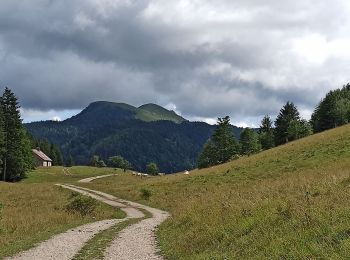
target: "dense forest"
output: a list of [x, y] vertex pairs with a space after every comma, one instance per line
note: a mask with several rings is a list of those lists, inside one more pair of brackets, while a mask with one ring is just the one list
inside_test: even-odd
[[[47, 140], [52, 143], [59, 146], [62, 153], [64, 162], [68, 165], [88, 165], [95, 154], [106, 163], [111, 156], [121, 156], [131, 163], [134, 169], [141, 171], [146, 171], [146, 166], [152, 162], [157, 164], [160, 171], [168, 173], [196, 168], [198, 155], [204, 144], [214, 131], [215, 127], [202, 122], [190, 122], [170, 111], [156, 105], [150, 104], [135, 108], [129, 105], [109, 102], [96, 102], [91, 104], [79, 114], [71, 118], [61, 122], [49, 121], [32, 123], [24, 125], [33, 136]], [[243, 129], [231, 126], [232, 133], [238, 138]]]
[[79, 114], [62, 122], [49, 121], [26, 124], [26, 128], [34, 136], [53, 144], [47, 152], [53, 156], [59, 165], [63, 161], [66, 165], [83, 164], [91, 164], [91, 158], [98, 158], [95, 163], [103, 165], [102, 162], [109, 162], [111, 157], [120, 156], [131, 164], [134, 169], [146, 172], [148, 163], [156, 163], [160, 171], [168, 173], [198, 167], [206, 167], [228, 161], [242, 155], [248, 155], [307, 136], [315, 132], [323, 131], [350, 122], [350, 86], [349, 84], [340, 89], [330, 91], [317, 105], [310, 121], [302, 119], [296, 106], [291, 102], [287, 102], [281, 109], [275, 121], [267, 115], [262, 120], [259, 129], [244, 129], [231, 126], [229, 117], [219, 118], [218, 126], [214, 126], [201, 122], [190, 122], [179, 116], [174, 112], [153, 104], [144, 105], [138, 108], [125, 104], [99, 101], [91, 104]]

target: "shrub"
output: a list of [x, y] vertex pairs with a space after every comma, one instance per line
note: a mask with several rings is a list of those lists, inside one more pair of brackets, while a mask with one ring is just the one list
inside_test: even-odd
[[145, 190], [144, 188], [140, 190], [141, 194], [141, 198], [145, 200], [149, 200], [149, 198], [150, 198], [152, 194], [150, 190], [146, 189]]
[[89, 197], [81, 196], [83, 195], [74, 196], [74, 197], [66, 207], [66, 210], [71, 213], [78, 213], [83, 217], [87, 215], [91, 214], [95, 211], [97, 204], [96, 200], [93, 199]]

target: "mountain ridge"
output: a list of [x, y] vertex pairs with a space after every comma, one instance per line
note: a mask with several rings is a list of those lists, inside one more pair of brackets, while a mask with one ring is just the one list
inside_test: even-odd
[[[132, 163], [136, 170], [144, 171], [147, 164], [151, 162], [157, 163], [161, 171], [168, 173], [196, 168], [197, 158], [204, 144], [213, 133], [215, 126], [202, 122], [191, 122], [171, 111], [155, 104], [146, 104], [139, 107], [135, 107], [128, 104], [103, 101], [98, 101], [90, 104], [78, 114], [61, 122], [49, 121], [36, 122], [24, 124], [29, 133], [36, 137], [48, 140], [61, 148], [66, 164], [72, 157], [77, 165], [87, 165], [93, 155], [99, 155], [105, 162], [110, 156], [120, 155]], [[232, 133], [238, 138], [242, 128], [232, 126]]]

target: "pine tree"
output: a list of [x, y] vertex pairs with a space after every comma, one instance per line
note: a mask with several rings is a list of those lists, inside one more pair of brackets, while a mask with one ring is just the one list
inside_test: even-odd
[[271, 148], [275, 146], [275, 142], [274, 131], [273, 126], [272, 128], [273, 123], [271, 119], [267, 114], [262, 120], [261, 123], [259, 130], [259, 139], [263, 150], [266, 150]]
[[225, 163], [226, 162], [230, 160], [233, 156], [238, 154], [239, 152], [238, 145], [236, 140], [232, 133], [229, 116], [227, 116], [223, 118], [218, 118], [218, 126], [215, 131], [212, 137], [212, 140], [215, 147], [217, 159], [217, 164]]
[[261, 149], [261, 144], [259, 143], [259, 139], [257, 133], [252, 130], [248, 128], [247, 128], [243, 130], [240, 136], [240, 140], [241, 152], [242, 155], [250, 155], [259, 152]]
[[291, 137], [288, 133], [288, 129], [290, 125], [293, 121], [300, 121], [300, 115], [297, 109], [293, 103], [288, 101], [285, 106], [281, 109], [279, 114], [275, 122], [275, 141], [276, 145], [287, 143], [287, 142], [295, 140], [295, 138]]
[[1, 105], [3, 110], [4, 120], [4, 130], [5, 134], [4, 143], [4, 152], [2, 158], [3, 163], [2, 172], [2, 179], [5, 181], [17, 181], [25, 177], [25, 172], [32, 167], [33, 163], [30, 146], [30, 142], [25, 130], [22, 125], [22, 122], [19, 109], [20, 109], [16, 96], [13, 93], [9, 88], [5, 88], [5, 90], [1, 99]]
[[[3, 110], [1, 104], [0, 106], [0, 166], [1, 172], [3, 169], [3, 158], [5, 151], [5, 139], [4, 124], [5, 126], [4, 119]], [[0, 179], [2, 179], [4, 178], [0, 176]]]
[[75, 165], [75, 162], [72, 156], [73, 155], [69, 155], [67, 161], [66, 160], [66, 165], [67, 167], [71, 167]]
[[206, 168], [216, 164], [216, 157], [217, 159], [215, 148], [212, 141], [210, 139], [204, 146], [201, 153], [200, 154], [198, 160], [198, 168]]
[[313, 112], [311, 119], [311, 123], [314, 131], [319, 132], [333, 128], [350, 122], [350, 84], [348, 84], [341, 89], [339, 89], [330, 91], [320, 102]]
[[232, 133], [230, 122], [230, 118], [227, 116], [223, 118], [218, 118], [218, 125], [214, 132], [213, 136], [203, 148], [202, 152], [201, 152], [197, 163], [199, 168], [207, 167], [227, 162], [235, 156], [239, 154], [239, 148], [236, 140]]

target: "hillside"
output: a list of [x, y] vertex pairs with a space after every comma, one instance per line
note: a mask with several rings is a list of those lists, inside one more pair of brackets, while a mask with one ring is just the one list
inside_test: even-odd
[[[85, 186], [127, 199], [137, 201], [167, 210], [172, 214], [172, 218], [162, 225], [158, 233], [163, 253], [169, 259], [346, 259], [350, 254], [350, 195], [349, 191], [350, 177], [350, 124], [346, 126], [328, 131], [275, 148], [250, 157], [244, 157], [238, 160], [212, 168], [192, 171], [189, 175], [180, 174], [148, 179], [141, 179], [127, 174], [115, 177], [111, 186], [111, 179], [99, 180]], [[146, 191], [151, 194], [148, 200], [143, 199], [142, 194]]]
[[[83, 165], [89, 163], [91, 157], [96, 154], [106, 161], [110, 156], [121, 155], [132, 163], [136, 170], [144, 171], [147, 164], [151, 162], [157, 163], [162, 171], [168, 173], [195, 168], [198, 155], [203, 145], [211, 135], [215, 127], [202, 122], [189, 122], [174, 112], [153, 104], [144, 105], [137, 108], [127, 104], [100, 101], [92, 103], [80, 113], [62, 122], [47, 121], [31, 123], [24, 125], [32, 135], [59, 145], [66, 162], [71, 155], [76, 165]], [[232, 127], [233, 133], [238, 137], [242, 128]]]

